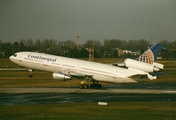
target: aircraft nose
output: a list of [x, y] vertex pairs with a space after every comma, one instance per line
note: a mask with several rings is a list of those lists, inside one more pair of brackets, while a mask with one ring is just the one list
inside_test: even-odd
[[10, 56], [9, 58], [12, 62], [13, 60], [13, 56]]

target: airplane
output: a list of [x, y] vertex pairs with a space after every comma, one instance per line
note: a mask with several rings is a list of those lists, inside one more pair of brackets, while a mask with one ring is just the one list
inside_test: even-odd
[[[130, 58], [125, 59], [124, 63], [124, 67], [113, 66], [111, 65], [100, 63], [89, 61], [70, 58], [41, 53], [35, 52], [18, 52], [12, 55], [9, 59], [13, 62], [19, 65], [24, 67], [29, 68], [29, 71], [36, 70], [48, 71], [53, 73], [52, 75], [54, 79], [61, 80], [70, 80], [75, 77], [80, 78], [82, 78], [82, 82], [81, 80], [79, 87], [82, 89], [93, 88], [100, 88], [103, 86], [98, 82], [117, 83], [133, 83], [145, 81], [148, 81], [156, 79], [158, 75], [162, 74], [162, 70], [164, 69], [164, 65], [159, 63], [154, 62], [159, 54], [163, 47], [163, 45], [158, 43], [156, 43], [142, 54], [135, 60]], [[92, 84], [88, 85], [87, 80], [93, 81], [92, 82]], [[31, 79], [33, 76], [31, 73], [29, 76]]]

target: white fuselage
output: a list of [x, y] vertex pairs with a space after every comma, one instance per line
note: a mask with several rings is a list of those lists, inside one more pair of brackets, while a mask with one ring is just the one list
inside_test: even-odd
[[141, 71], [134, 70], [123, 68], [118, 67], [105, 64], [76, 59], [63, 57], [59, 56], [52, 55], [34, 52], [18, 52], [15, 57], [14, 55], [10, 57], [10, 60], [19, 65], [22, 66], [32, 69], [40, 70], [45, 71], [49, 71], [55, 73], [73, 74], [76, 75], [85, 75], [92, 76], [93, 79], [97, 81], [109, 82], [120, 83], [127, 83], [138, 82], [130, 78], [131, 76], [139, 74], [145, 74], [145, 72]]

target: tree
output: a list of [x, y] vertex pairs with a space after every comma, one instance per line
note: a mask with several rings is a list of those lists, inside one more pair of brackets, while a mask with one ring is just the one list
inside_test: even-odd
[[19, 45], [20, 44], [24, 46], [26, 45], [26, 40], [22, 39], [19, 41]]
[[112, 39], [108, 40], [105, 40], [104, 43], [104, 47], [107, 48], [122, 48], [120, 49], [125, 48], [126, 44], [125, 46], [126, 42], [127, 41], [116, 39]]
[[71, 40], [68, 40], [64, 42], [64, 46], [69, 49], [75, 49], [76, 47], [76, 46], [75, 42]]
[[28, 39], [26, 42], [26, 46], [30, 48], [33, 47], [33, 40], [32, 39]]
[[34, 45], [35, 48], [36, 46], [37, 50], [37, 51], [41, 51], [42, 53], [41, 45], [42, 47], [41, 40], [39, 39], [37, 40], [35, 40]]

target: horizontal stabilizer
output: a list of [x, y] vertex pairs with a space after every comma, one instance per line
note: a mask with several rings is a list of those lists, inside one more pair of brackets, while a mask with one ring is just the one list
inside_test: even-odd
[[168, 74], [165, 72], [158, 72], [154, 73], [150, 73], [150, 75], [155, 76], [163, 75], [164, 74]]

